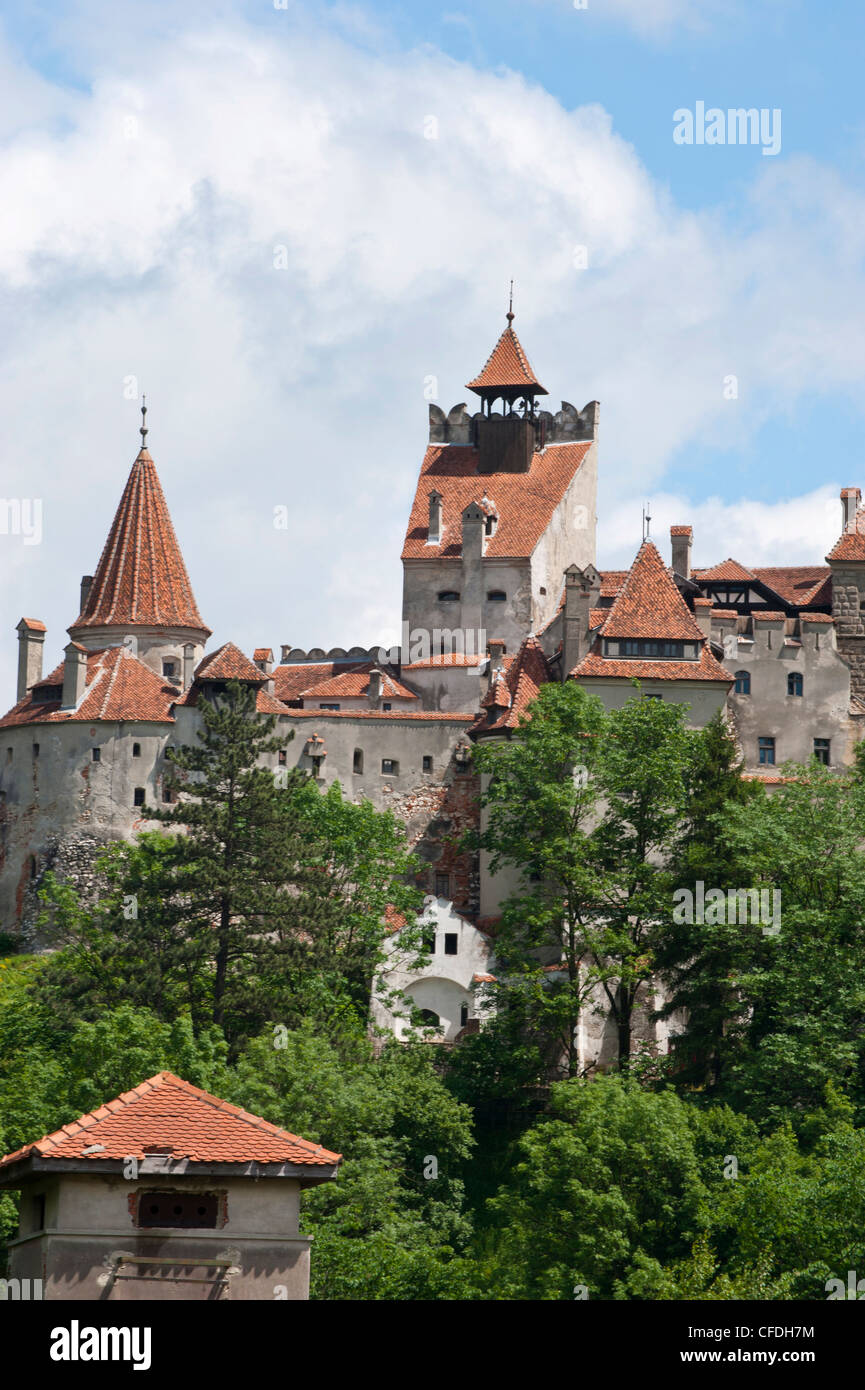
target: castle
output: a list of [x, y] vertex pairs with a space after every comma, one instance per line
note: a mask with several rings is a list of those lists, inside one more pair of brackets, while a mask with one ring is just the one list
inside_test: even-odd
[[[402, 821], [424, 868], [431, 964], [424, 979], [398, 977], [448, 1041], [479, 1020], [476, 985], [491, 977], [496, 913], [511, 884], [458, 844], [460, 835], [478, 823], [479, 785], [471, 764], [472, 741], [508, 738], [543, 683], [576, 679], [612, 708], [633, 697], [635, 676], [644, 696], [686, 703], [695, 728], [726, 708], [750, 775], [772, 783], [781, 761], [818, 759], [837, 769], [851, 764], [865, 716], [865, 515], [857, 487], [841, 491], [842, 533], [823, 565], [753, 567], [732, 558], [693, 569], [691, 526], [672, 526], [669, 565], [651, 540], [643, 541], [628, 572], [595, 568], [598, 403], [542, 410], [544, 390], [527, 359], [508, 312], [506, 326], [481, 372], [467, 384], [480, 407], [429, 408], [429, 434], [403, 546], [403, 641], [399, 649], [310, 648], [254, 646], [251, 658], [229, 642], [205, 653], [211, 634], [200, 615], [146, 437], [146, 429], [94, 575], [82, 578], [79, 605], [60, 664], [43, 676], [44, 623], [20, 619], [17, 702], [0, 722], [0, 921], [7, 933], [32, 933], [40, 881], [49, 868], [87, 888], [98, 846], [147, 827], [141, 808], [171, 797], [167, 763], [173, 744], [194, 742], [199, 696], [216, 693], [234, 678], [255, 690], [258, 710], [275, 716], [287, 742], [268, 761], [306, 769], [323, 788], [338, 779], [346, 796], [391, 809]], [[603, 1054], [603, 1026], [585, 1040], [586, 1053]], [[376, 1005], [377, 1021], [399, 1028], [383, 1005]]]

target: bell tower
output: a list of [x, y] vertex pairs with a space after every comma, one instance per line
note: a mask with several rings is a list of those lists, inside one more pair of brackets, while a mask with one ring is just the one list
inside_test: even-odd
[[[536, 378], [512, 325], [514, 319], [512, 288], [506, 326], [480, 375], [465, 385], [481, 398], [481, 415], [475, 422], [479, 475], [529, 472], [533, 453], [544, 445], [542, 426], [536, 417], [536, 397], [549, 394]], [[501, 400], [502, 412], [493, 412], [493, 405]]]

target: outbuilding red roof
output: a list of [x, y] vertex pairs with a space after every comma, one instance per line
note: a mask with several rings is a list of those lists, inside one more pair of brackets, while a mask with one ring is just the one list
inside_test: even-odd
[[146, 448], [142, 448], [135, 460], [118, 507], [83, 610], [69, 630], [74, 637], [77, 629], [104, 626], [162, 626], [191, 628], [209, 636], [198, 611], [197, 606], [153, 460]]
[[703, 633], [670, 576], [656, 547], [649, 539], [642, 543], [625, 582], [620, 589], [602, 629], [604, 637], [701, 641]]
[[0, 1160], [0, 1173], [14, 1162], [30, 1155], [44, 1159], [85, 1159], [97, 1166], [104, 1161], [131, 1158], [142, 1160], [155, 1152], [166, 1152], [172, 1158], [208, 1164], [286, 1163], [313, 1167], [334, 1166], [342, 1156], [275, 1126], [264, 1119], [216, 1097], [165, 1070], [104, 1105]]
[[531, 636], [525, 639], [516, 655], [507, 667], [497, 673], [481, 703], [482, 711], [469, 733], [475, 735], [516, 729], [531, 703], [536, 699], [542, 685], [550, 681], [547, 660], [538, 638]]

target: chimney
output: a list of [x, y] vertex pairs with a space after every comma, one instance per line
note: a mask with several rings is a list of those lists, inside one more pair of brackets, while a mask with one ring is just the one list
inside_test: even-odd
[[288, 661], [290, 652], [293, 650], [293, 644], [281, 644], [281, 656], [280, 660], [282, 665]]
[[688, 525], [674, 525], [670, 529], [672, 556], [672, 568], [674, 573], [685, 579], [690, 579], [690, 561], [692, 538], [692, 527]]
[[87, 650], [71, 640], [64, 649], [64, 670], [61, 709], [77, 708], [86, 688], [87, 658]]
[[503, 639], [489, 639], [487, 646], [490, 658], [490, 668], [489, 666], [490, 677], [495, 672], [501, 669], [505, 652], [505, 643]]
[[429, 511], [428, 544], [437, 544], [441, 541], [443, 512], [443, 499], [441, 494], [434, 490], [429, 493]]
[[43, 650], [46, 630], [45, 625], [37, 620], [22, 618], [17, 626], [19, 645], [17, 693], [16, 702], [24, 698], [28, 689], [42, 678]]
[[861, 490], [855, 487], [843, 488], [840, 495], [842, 510], [842, 531], [845, 532], [851, 529], [854, 521], [857, 510], [861, 502]]
[[80, 613], [83, 614], [86, 606], [93, 580], [93, 575], [85, 575], [81, 577], [80, 590]]
[[[462, 566], [462, 583], [460, 621], [464, 643], [468, 643], [468, 634], [480, 632], [483, 600], [483, 564], [486, 524], [486, 513], [479, 502], [472, 502], [462, 511], [461, 524]], [[480, 645], [471, 650], [483, 650]]]
[[382, 684], [383, 674], [379, 669], [375, 668], [370, 671], [367, 695], [370, 706], [375, 706], [380, 702], [382, 694]]
[[570, 673], [587, 655], [592, 637], [589, 622], [591, 609], [597, 606], [600, 595], [600, 575], [590, 563], [583, 571], [573, 563], [565, 572], [565, 593], [562, 638], [562, 681], [567, 680]]
[[694, 599], [694, 617], [706, 640], [710, 640], [712, 620], [711, 614], [712, 606], [712, 600], [708, 598], [698, 597]]
[[195, 656], [195, 649], [193, 643], [186, 643], [183, 647], [183, 666], [182, 673], [183, 689], [187, 690], [192, 683], [194, 678]]

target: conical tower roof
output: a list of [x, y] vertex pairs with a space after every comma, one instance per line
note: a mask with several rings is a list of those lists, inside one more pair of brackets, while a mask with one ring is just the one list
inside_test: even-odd
[[206, 639], [210, 634], [199, 612], [152, 457], [146, 447], [142, 447], [134, 462], [81, 613], [69, 630], [73, 636], [78, 630], [105, 627], [134, 628], [138, 626], [196, 629]]
[[481, 396], [489, 395], [491, 391], [510, 393], [517, 392], [521, 393], [547, 395], [548, 393], [538, 381], [512, 325], [514, 314], [510, 310], [507, 315], [507, 326], [500, 337], [480, 374], [465, 386]]

